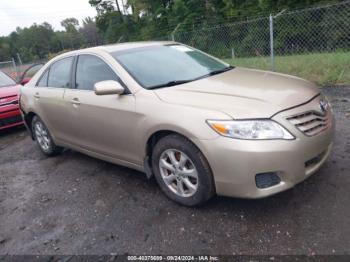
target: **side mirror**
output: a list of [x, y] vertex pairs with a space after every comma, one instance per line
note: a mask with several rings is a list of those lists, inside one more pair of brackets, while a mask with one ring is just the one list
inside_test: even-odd
[[20, 84], [23, 86], [27, 84], [31, 79], [32, 78], [25, 78], [21, 80]]
[[20, 75], [20, 79], [19, 84], [23, 85], [23, 86], [28, 83], [31, 79], [31, 78], [45, 65], [41, 63], [39, 64], [34, 64], [30, 66]]
[[120, 95], [124, 93], [125, 90], [124, 87], [122, 87], [120, 83], [116, 81], [109, 80], [107, 81], [103, 81], [99, 82], [94, 85], [94, 90], [96, 95], [109, 95], [116, 94]]

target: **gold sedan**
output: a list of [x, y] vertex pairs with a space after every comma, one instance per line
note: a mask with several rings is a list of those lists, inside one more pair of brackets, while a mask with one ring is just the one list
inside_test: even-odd
[[331, 108], [317, 86], [307, 81], [291, 76], [270, 72], [233, 67], [218, 59], [193, 48], [173, 42], [146, 42], [104, 46], [71, 52], [58, 56], [44, 66], [21, 91], [20, 105], [25, 122], [32, 136], [44, 154], [51, 156], [61, 152], [65, 146], [97, 158], [145, 172], [149, 178], [154, 175], [160, 187], [168, 197], [181, 204], [191, 206], [203, 203], [216, 194], [234, 197], [261, 198], [289, 189], [317, 171], [329, 156], [333, 144], [334, 122]]

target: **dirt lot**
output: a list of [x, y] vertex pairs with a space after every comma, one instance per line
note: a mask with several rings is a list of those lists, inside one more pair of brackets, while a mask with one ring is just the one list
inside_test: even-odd
[[334, 151], [326, 165], [315, 175], [291, 190], [263, 200], [245, 200], [217, 197], [201, 208], [184, 208], [170, 201], [161, 193], [154, 180], [148, 181], [142, 173], [94, 159], [73, 151], [66, 151], [56, 158], [47, 158], [42, 155], [28, 136], [25, 130], [16, 128], [0, 133], [0, 254], [160, 254], [318, 254], [350, 254], [350, 88], [324, 88], [333, 104], [337, 120], [337, 133]]

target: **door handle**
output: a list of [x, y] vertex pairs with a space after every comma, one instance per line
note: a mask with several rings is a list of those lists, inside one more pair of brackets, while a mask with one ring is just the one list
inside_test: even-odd
[[38, 99], [40, 98], [40, 96], [38, 92], [34, 94], [34, 97]]
[[76, 106], [80, 105], [81, 104], [78, 98], [73, 98], [71, 101], [72, 104]]

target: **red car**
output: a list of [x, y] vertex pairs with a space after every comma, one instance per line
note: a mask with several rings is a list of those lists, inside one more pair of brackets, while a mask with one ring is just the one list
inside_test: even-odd
[[17, 83], [14, 80], [4, 73], [0, 71], [0, 130], [3, 129], [23, 124], [23, 122], [19, 108], [19, 102], [18, 104], [20, 85], [15, 84]]
[[22, 125], [23, 123], [19, 107], [19, 93], [21, 85], [24, 85], [29, 82], [31, 78], [36, 72], [40, 70], [43, 64], [34, 64], [25, 70], [21, 77], [20, 85], [16, 83], [13, 79], [3, 72], [0, 71], [0, 130], [3, 129], [15, 126]]
[[4, 73], [0, 71], [0, 129], [6, 128], [23, 124], [21, 113], [19, 109], [18, 102], [18, 98], [20, 86], [16, 84], [14, 80]]

